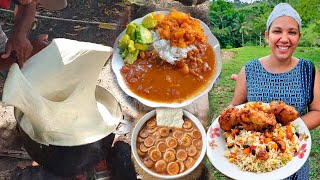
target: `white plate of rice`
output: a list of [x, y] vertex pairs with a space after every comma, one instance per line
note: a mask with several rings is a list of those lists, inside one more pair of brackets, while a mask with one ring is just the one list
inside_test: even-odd
[[[258, 180], [283, 179], [289, 177], [300, 169], [305, 163], [309, 156], [311, 148], [311, 138], [309, 130], [301, 118], [297, 119], [291, 123], [295, 131], [294, 137], [292, 142], [285, 139], [287, 149], [284, 153], [280, 153], [280, 151], [276, 151], [271, 148], [268, 153], [269, 157], [268, 160], [257, 160], [255, 155], [251, 153], [247, 155], [243, 153], [241, 145], [237, 145], [240, 141], [251, 146], [268, 146], [265, 142], [258, 140], [263, 136], [256, 132], [252, 132], [244, 130], [240, 130], [240, 134], [231, 139], [225, 131], [221, 129], [217, 117], [213, 122], [207, 132], [207, 156], [215, 168], [223, 174], [234, 179], [260, 179]], [[273, 135], [274, 136], [278, 136], [277, 132], [286, 130], [286, 126], [282, 126], [278, 123]], [[228, 149], [227, 144], [233, 144], [235, 145]], [[236, 156], [232, 156], [229, 154], [236, 154]], [[238, 108], [240, 108], [244, 105], [239, 105]]]
[[[120, 50], [118, 46], [118, 42], [121, 37], [126, 33], [125, 30], [119, 35], [115, 41], [114, 47], [114, 51], [112, 59], [112, 69], [116, 76], [118, 84], [123, 91], [128, 95], [136, 99], [145, 105], [152, 107], [165, 107], [176, 108], [183, 107], [190, 104], [197, 99], [210, 91], [214, 83], [218, 78], [222, 69], [222, 61], [220, 53], [220, 45], [217, 39], [211, 32], [210, 28], [201, 20], [197, 19], [200, 23], [205, 35], [208, 37], [207, 41], [212, 47], [215, 54], [216, 61], [215, 63], [216, 71], [214, 75], [209, 81], [204, 89], [192, 95], [186, 99], [181, 102], [177, 102], [167, 103], [154, 101], [140, 96], [134, 93], [127, 85], [121, 73], [121, 69], [124, 64], [124, 60], [120, 56]], [[144, 17], [150, 14], [146, 14], [145, 16], [134, 20], [129, 23], [134, 23], [141, 24]], [[155, 14], [163, 14], [168, 15], [170, 11], [156, 11]]]

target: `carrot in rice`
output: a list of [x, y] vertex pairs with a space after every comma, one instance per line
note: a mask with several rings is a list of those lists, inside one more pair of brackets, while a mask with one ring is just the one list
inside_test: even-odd
[[290, 124], [285, 127], [287, 127], [286, 130], [286, 136], [289, 140], [290, 139], [293, 137], [293, 129], [291, 125]]
[[263, 134], [268, 138], [272, 138], [272, 133], [267, 131]]
[[277, 150], [278, 149], [278, 145], [276, 143], [272, 143], [271, 148]]
[[294, 148], [290, 148], [289, 152], [290, 151], [291, 152], [295, 152], [295, 149]]
[[277, 136], [273, 138], [273, 141], [277, 141], [282, 140], [284, 139], [278, 136]]
[[256, 149], [256, 146], [252, 145], [250, 147], [251, 151], [252, 150]]
[[238, 142], [239, 145], [243, 146], [243, 142], [244, 141], [240, 140]]
[[279, 136], [282, 140], [283, 139], [285, 135], [283, 131], [284, 130], [279, 130]]
[[295, 137], [293, 135], [292, 138], [290, 140], [293, 144], [295, 141]]
[[264, 139], [264, 143], [267, 144], [272, 141], [272, 138], [269, 137]]
[[231, 136], [234, 137], [235, 137], [235, 134], [236, 136], [239, 132], [239, 130], [237, 129], [233, 129], [231, 133]]
[[289, 124], [286, 126], [288, 131], [292, 133], [293, 133], [293, 128], [291, 124]]
[[243, 149], [243, 153], [247, 155], [249, 155], [251, 151], [250, 148], [251, 147]]

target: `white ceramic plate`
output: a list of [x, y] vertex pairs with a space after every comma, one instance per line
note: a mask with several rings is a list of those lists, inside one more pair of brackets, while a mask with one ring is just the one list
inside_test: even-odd
[[[125, 82], [125, 81], [120, 72], [121, 69], [124, 64], [123, 60], [120, 56], [120, 50], [118, 47], [118, 42], [121, 37], [125, 34], [124, 30], [117, 38], [114, 45], [114, 51], [112, 59], [112, 68], [117, 78], [118, 83], [122, 90], [128, 95], [138, 100], [142, 103], [150, 107], [169, 107], [173, 108], [182, 107], [188, 105], [201, 96], [209, 92], [211, 89], [214, 83], [218, 77], [221, 71], [222, 67], [221, 57], [220, 52], [220, 46], [218, 41], [214, 35], [211, 32], [208, 26], [203, 22], [199, 20], [201, 24], [202, 29], [204, 30], [204, 34], [209, 37], [207, 42], [212, 46], [212, 47], [215, 53], [216, 59], [215, 67], [216, 66], [217, 67], [215, 75], [210, 80], [210, 81], [205, 89], [200, 93], [196, 94], [182, 102], [166, 103], [157, 102], [146, 99], [137, 95], [129, 89]], [[132, 21], [132, 22], [136, 23], [141, 24], [144, 17], [143, 17]], [[169, 12], [167, 11], [156, 11], [158, 12], [153, 12], [156, 13], [169, 14]]]
[[[293, 123], [296, 129], [297, 128], [300, 135], [299, 142], [299, 149], [291, 161], [290, 161], [284, 166], [278, 169], [274, 170], [270, 172], [262, 173], [257, 173], [245, 171], [241, 171], [238, 166], [230, 162], [224, 155], [225, 150], [227, 149], [225, 140], [224, 131], [220, 127], [218, 120], [218, 116], [213, 122], [207, 132], [207, 155], [210, 161], [216, 169], [225, 175], [231, 178], [236, 179], [241, 179], [250, 180], [248, 179], [259, 180], [282, 179], [290, 176], [299, 170], [304, 164], [308, 158], [310, 153], [311, 147], [311, 138], [310, 133], [307, 127], [301, 118], [296, 119]], [[240, 108], [244, 105], [239, 105], [238, 108]]]

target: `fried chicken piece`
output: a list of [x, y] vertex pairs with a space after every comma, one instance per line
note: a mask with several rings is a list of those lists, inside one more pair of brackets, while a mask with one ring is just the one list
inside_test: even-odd
[[246, 109], [250, 109], [255, 110], [262, 111], [266, 113], [271, 113], [271, 109], [269, 105], [265, 103], [261, 102], [247, 102], [244, 107]]
[[274, 115], [275, 114], [277, 121], [278, 122], [285, 126], [286, 125], [295, 120], [299, 117], [299, 113], [291, 106], [287, 105], [285, 102], [279, 101], [272, 101], [270, 104], [271, 111]]
[[239, 125], [239, 120], [238, 111], [240, 110], [236, 109], [238, 108], [232, 107], [224, 110], [221, 114], [218, 120], [219, 123], [222, 130], [223, 129], [225, 131], [229, 131], [238, 125]]
[[239, 110], [239, 114], [240, 118], [239, 117], [239, 122], [243, 127], [244, 129], [252, 131], [257, 131], [261, 132], [268, 131], [272, 132], [274, 129], [276, 125], [276, 119], [274, 114], [261, 111], [254, 109], [244, 108]]

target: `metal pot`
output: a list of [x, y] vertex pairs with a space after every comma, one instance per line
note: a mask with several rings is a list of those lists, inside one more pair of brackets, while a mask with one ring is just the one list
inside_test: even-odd
[[[105, 159], [110, 151], [115, 135], [112, 133], [101, 139], [94, 142], [83, 145], [75, 146], [66, 146], [48, 145], [42, 144], [30, 138], [30, 137], [19, 124], [23, 116], [23, 112], [16, 108], [14, 110], [14, 115], [17, 121], [18, 126], [24, 147], [32, 159], [42, 166], [48, 171], [60, 176], [70, 176], [78, 174], [87, 170], [91, 168], [101, 160]], [[112, 115], [120, 120], [122, 117], [121, 109], [117, 101], [108, 91], [101, 87], [97, 86], [96, 93], [96, 100], [106, 106], [109, 111]], [[114, 110], [110, 110], [111, 107]]]

